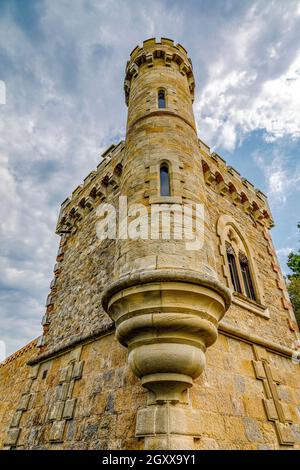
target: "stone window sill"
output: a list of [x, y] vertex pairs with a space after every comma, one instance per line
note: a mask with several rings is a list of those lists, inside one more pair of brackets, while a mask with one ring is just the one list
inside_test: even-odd
[[152, 204], [181, 204], [182, 202], [182, 197], [180, 196], [151, 196], [149, 199], [149, 203]]
[[234, 292], [233, 293], [232, 303], [246, 309], [251, 312], [266, 319], [270, 319], [269, 309], [265, 306], [257, 302], [252, 300], [241, 294]]

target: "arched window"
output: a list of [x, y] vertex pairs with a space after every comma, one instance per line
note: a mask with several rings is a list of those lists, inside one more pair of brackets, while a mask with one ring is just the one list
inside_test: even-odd
[[216, 229], [219, 240], [219, 247], [222, 260], [222, 269], [227, 282], [227, 286], [233, 290], [233, 303], [251, 311], [266, 318], [270, 318], [268, 309], [264, 304], [264, 286], [261, 275], [258, 270], [255, 257], [250, 243], [246, 235], [235, 219], [227, 214], [221, 214], [218, 220]]
[[169, 167], [167, 163], [162, 163], [160, 167], [160, 195], [163, 196], [170, 196], [170, 184]]
[[229, 243], [226, 243], [226, 248], [227, 258], [230, 274], [232, 284], [235, 291], [239, 293], [242, 293], [241, 285], [239, 277], [238, 272], [235, 253], [232, 247]]
[[158, 93], [158, 108], [166, 108], [166, 100], [165, 91], [163, 90], [159, 90]]
[[[236, 240], [232, 238], [233, 245], [226, 241], [226, 249], [227, 259], [230, 275], [232, 285], [235, 292], [239, 293], [244, 295], [252, 300], [256, 300], [255, 292], [252, 279], [248, 261], [247, 256], [240, 250], [237, 257], [237, 249]], [[232, 237], [232, 230], [229, 234], [230, 237]], [[234, 250], [233, 244], [236, 248]]]
[[244, 284], [245, 292], [246, 296], [253, 300], [256, 300], [256, 298], [252, 280], [249, 265], [248, 260], [245, 254], [241, 252], [239, 254], [239, 261]]

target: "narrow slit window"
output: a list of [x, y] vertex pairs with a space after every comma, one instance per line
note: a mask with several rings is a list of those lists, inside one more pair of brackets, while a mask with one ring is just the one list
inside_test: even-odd
[[170, 196], [170, 185], [169, 168], [167, 164], [162, 164], [160, 168], [160, 195], [163, 196]]
[[158, 108], [166, 108], [166, 102], [165, 91], [163, 90], [159, 90], [158, 93]]
[[242, 293], [241, 285], [238, 273], [235, 254], [234, 251], [230, 245], [227, 248], [227, 257], [229, 268], [232, 284], [235, 292]]
[[247, 297], [253, 300], [256, 300], [256, 298], [252, 280], [249, 266], [247, 258], [243, 255], [240, 255], [240, 266], [243, 278], [244, 286]]

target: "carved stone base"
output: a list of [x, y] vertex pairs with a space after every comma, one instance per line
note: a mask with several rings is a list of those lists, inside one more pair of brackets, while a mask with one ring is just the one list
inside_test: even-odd
[[[230, 304], [231, 299], [228, 290], [220, 285], [216, 280], [204, 277], [194, 271], [176, 270], [157, 270], [125, 277], [110, 286], [103, 298], [103, 306], [116, 324], [116, 336], [120, 343], [129, 348], [128, 360], [135, 375], [141, 378], [142, 385], [149, 390], [148, 408], [138, 411], [136, 436], [153, 436], [146, 441], [151, 448], [158, 442], [158, 435], [164, 436], [158, 448], [165, 442], [166, 434], [178, 447], [180, 439], [174, 435], [191, 436], [198, 435], [194, 410], [183, 407], [187, 400], [187, 389], [192, 386], [193, 380], [201, 374], [205, 366], [205, 349], [217, 340], [217, 326]], [[184, 439], [183, 449], [193, 439], [189, 437]]]

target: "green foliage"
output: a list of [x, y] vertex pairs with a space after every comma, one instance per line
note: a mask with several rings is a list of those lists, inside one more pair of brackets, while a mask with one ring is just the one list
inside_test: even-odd
[[[300, 250], [295, 253], [293, 252], [289, 254], [287, 264], [290, 269], [293, 273], [288, 275], [287, 287], [289, 294], [294, 310], [299, 327], [300, 325]], [[298, 227], [300, 230], [300, 223], [298, 223]]]
[[293, 307], [298, 324], [300, 327], [300, 277], [294, 277], [290, 278], [287, 284], [289, 294]]

